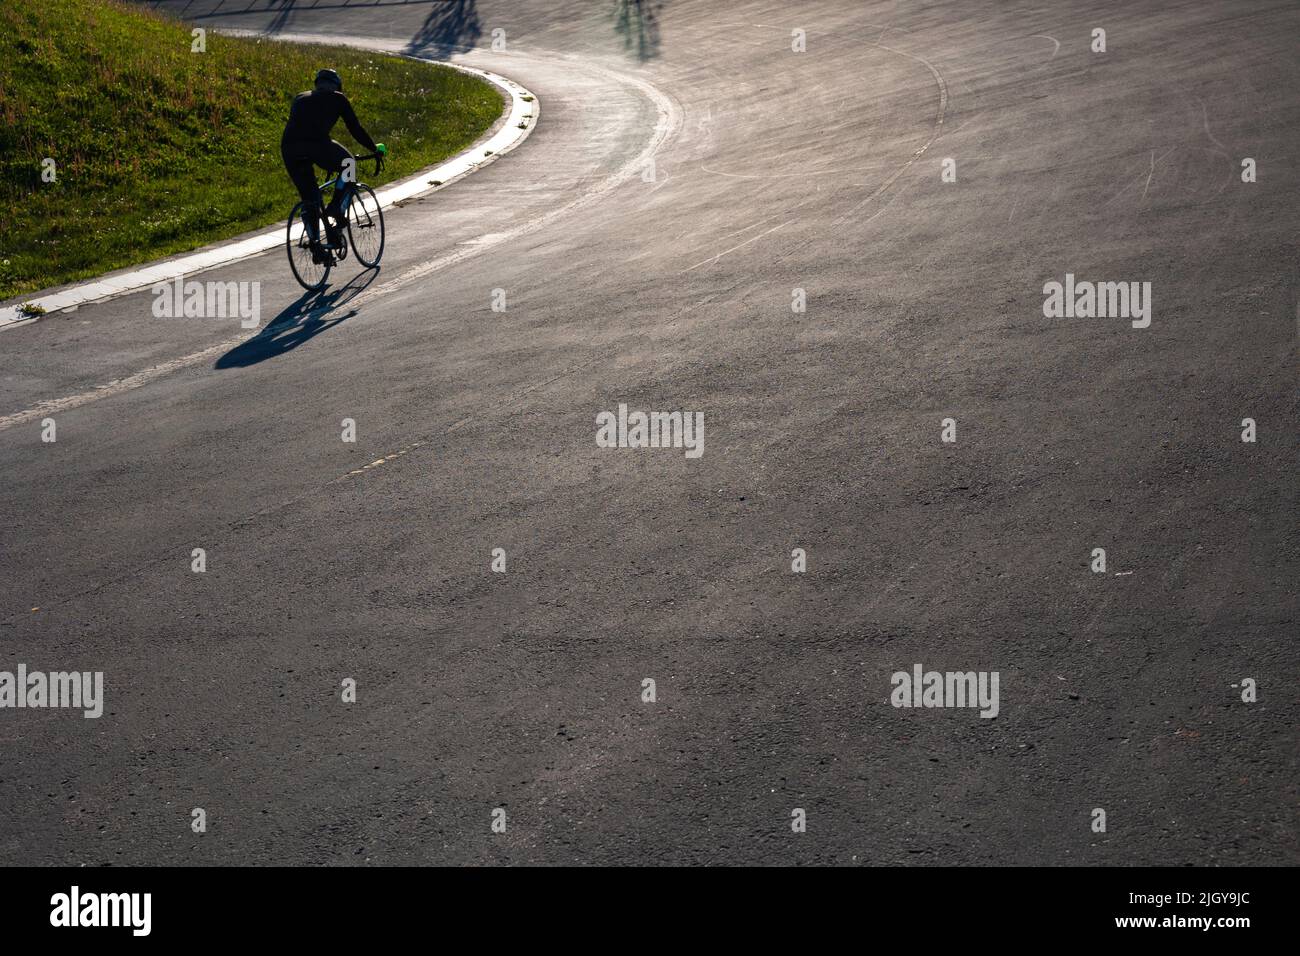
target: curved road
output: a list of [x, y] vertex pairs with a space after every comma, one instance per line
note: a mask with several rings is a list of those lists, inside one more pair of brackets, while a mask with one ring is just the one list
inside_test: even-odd
[[[452, 187], [391, 212], [384, 269], [304, 306], [278, 253], [212, 271], [201, 278], [259, 282], [268, 333], [217, 320], [156, 320], [147, 290], [0, 333], [1, 670], [103, 670], [107, 705], [98, 721], [63, 711], [0, 710], [0, 863], [783, 863], [1292, 864], [1296, 863], [1296, 210], [1300, 8], [1289, 2], [1096, 2], [1092, 4], [877, 2], [486, 0], [458, 3], [162, 2], [199, 23], [447, 56], [515, 78], [539, 96], [542, 120], [522, 147]], [[618, 407], [705, 412], [705, 454], [597, 448], [594, 416]], [[890, 707], [891, 673], [924, 669], [1000, 673], [999, 713]], [[1066, 277], [1152, 283], [1152, 322], [1043, 316], [1043, 284]], [[58, 441], [42, 443], [40, 420], [54, 406]], [[1257, 161], [1258, 182], [1241, 182], [1241, 158]], [[1089, 571], [1093, 548], [1107, 550], [1107, 572]], [[506, 549], [507, 573], [491, 573], [492, 549]], [[194, 807], [207, 810], [208, 832], [190, 831]], [[192, 549], [206, 549], [207, 572], [191, 573]], [[1241, 442], [1242, 418], [1257, 421], [1258, 441]], [[807, 573], [790, 572], [794, 548], [807, 551]], [[356, 420], [357, 442], [340, 441], [342, 419]], [[942, 419], [955, 419], [957, 442], [940, 441]]]

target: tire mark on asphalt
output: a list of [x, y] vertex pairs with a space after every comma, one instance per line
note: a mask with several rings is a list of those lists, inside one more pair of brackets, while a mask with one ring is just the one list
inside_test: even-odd
[[1054, 43], [1054, 48], [1053, 53], [1049, 59], [1053, 59], [1059, 52], [1061, 45], [1060, 41], [1053, 37], [1048, 35], [1032, 35], [1028, 38], [1036, 38], [1047, 39]]
[[923, 64], [930, 72], [939, 88], [940, 100], [934, 127], [929, 138], [920, 148], [915, 151], [911, 158], [894, 172], [888, 179], [869, 195], [855, 204], [835, 221], [836, 225], [842, 223], [855, 213], [858, 209], [882, 195], [887, 189], [912, 167], [937, 139], [941, 133], [947, 110], [948, 98], [948, 89], [944, 78], [935, 66], [922, 56], [909, 53], [877, 43], [879, 48]]
[[728, 249], [711, 257], [701, 261], [683, 270], [683, 274], [690, 272], [701, 266], [714, 263], [727, 255], [744, 247], [793, 223], [795, 218], [779, 224]]
[[[530, 234], [585, 207], [619, 186], [638, 172], [680, 131], [684, 112], [676, 101], [653, 85], [637, 77], [604, 67], [583, 63], [586, 68], [609, 79], [638, 88], [657, 108], [659, 117], [650, 140], [639, 153], [589, 191], [566, 204], [500, 233], [494, 233], [472, 248], [448, 254], [411, 268], [387, 284], [357, 297], [359, 301], [368, 302], [380, 298], [496, 245]], [[570, 61], [582, 63], [580, 58], [566, 57]]]
[[1198, 96], [1196, 101], [1201, 105], [1203, 118], [1203, 124], [1204, 130], [1208, 138], [1226, 154], [1228, 151], [1227, 147], [1214, 136], [1210, 130], [1208, 123], [1208, 116], [1205, 102]]

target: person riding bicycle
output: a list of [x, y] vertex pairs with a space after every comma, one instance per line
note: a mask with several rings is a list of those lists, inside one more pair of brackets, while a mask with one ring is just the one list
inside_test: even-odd
[[[345, 147], [331, 138], [330, 132], [341, 116], [352, 138], [372, 152], [383, 156], [388, 151], [384, 144], [376, 144], [360, 124], [349, 100], [342, 92], [342, 79], [335, 70], [326, 68], [317, 71], [313, 90], [300, 93], [293, 99], [288, 120], [282, 134], [281, 153], [286, 168], [303, 202], [303, 221], [307, 224], [314, 259], [323, 255], [319, 239], [320, 191], [317, 185], [313, 165], [321, 166], [328, 174], [340, 170], [351, 154]], [[326, 211], [334, 222], [326, 220], [326, 242], [331, 247], [337, 247], [341, 241], [338, 228], [344, 191], [336, 186]]]

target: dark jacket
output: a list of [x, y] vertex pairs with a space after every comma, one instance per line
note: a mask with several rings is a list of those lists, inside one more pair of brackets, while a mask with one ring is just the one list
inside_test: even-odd
[[331, 130], [341, 117], [349, 132], [355, 140], [371, 152], [375, 151], [376, 145], [360, 124], [347, 97], [341, 91], [316, 89], [298, 94], [292, 102], [289, 118], [282, 137], [282, 145], [288, 143], [319, 143], [331, 141]]

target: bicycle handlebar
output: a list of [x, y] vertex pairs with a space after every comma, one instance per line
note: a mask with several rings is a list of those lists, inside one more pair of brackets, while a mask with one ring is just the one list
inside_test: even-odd
[[358, 163], [367, 160], [375, 160], [375, 175], [379, 174], [383, 167], [386, 155], [376, 152], [353, 157]]

